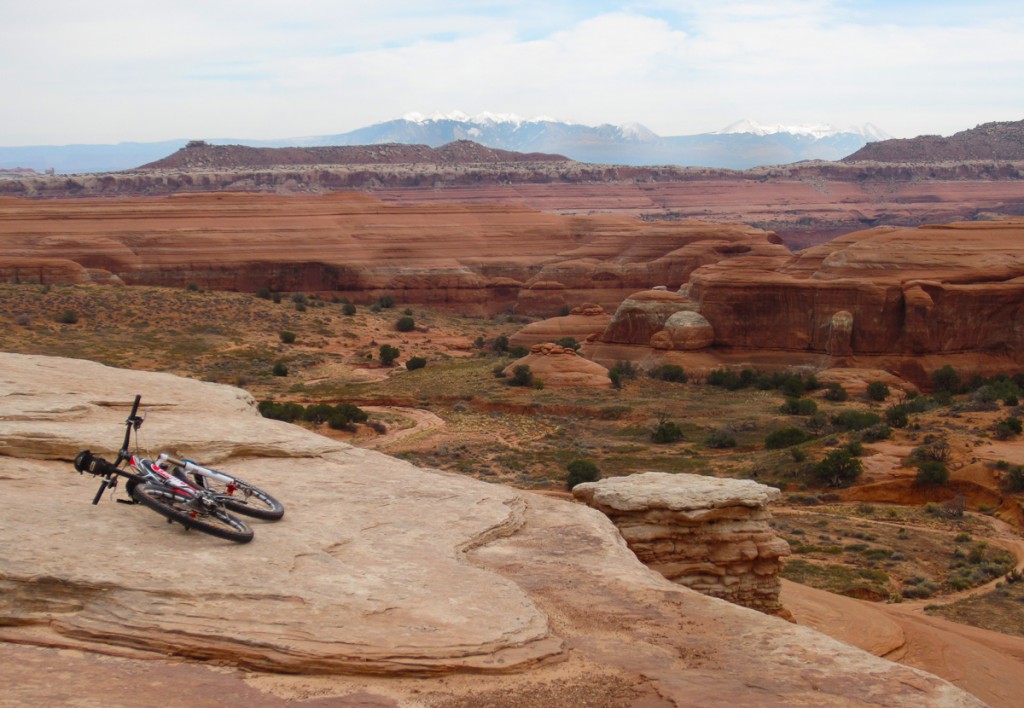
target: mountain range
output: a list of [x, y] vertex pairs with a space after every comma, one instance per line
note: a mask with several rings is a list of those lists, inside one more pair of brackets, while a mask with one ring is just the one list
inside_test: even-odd
[[[482, 114], [474, 117], [455, 113], [428, 117], [416, 114], [339, 134], [270, 140], [206, 139], [210, 144], [258, 147], [307, 147], [397, 144], [422, 145], [435, 148], [457, 140], [471, 140], [491, 148], [526, 153], [555, 153], [580, 162], [625, 165], [676, 165], [744, 169], [764, 165], [786, 164], [811, 159], [837, 160], [855, 152], [870, 142], [890, 137], [872, 124], [857, 128], [839, 129], [828, 125], [767, 126], [745, 119], [713, 133], [661, 137], [640, 124], [585, 126], [544, 117], [526, 120], [513, 115]], [[0, 147], [0, 169], [21, 168], [62, 173], [102, 172], [132, 169], [156, 161], [188, 144], [185, 139], [161, 142], [50, 146]]]

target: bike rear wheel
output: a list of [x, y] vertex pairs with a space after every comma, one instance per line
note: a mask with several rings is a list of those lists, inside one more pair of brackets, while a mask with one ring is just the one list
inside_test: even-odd
[[153, 484], [140, 484], [131, 492], [134, 499], [172, 521], [176, 521], [187, 528], [193, 528], [204, 533], [239, 543], [246, 543], [252, 540], [254, 533], [245, 523], [221, 508], [199, 509], [192, 505], [188, 499], [169, 488]]
[[226, 473], [218, 471], [219, 474], [229, 477], [231, 481], [227, 482], [192, 472], [192, 483], [201, 488], [207, 489], [219, 495], [221, 503], [233, 512], [265, 520], [278, 520], [284, 516], [284, 506], [274, 497], [257, 487]]

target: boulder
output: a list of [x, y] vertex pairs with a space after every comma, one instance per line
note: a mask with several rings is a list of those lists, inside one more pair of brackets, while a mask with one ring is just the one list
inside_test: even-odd
[[648, 344], [655, 333], [663, 330], [668, 319], [676, 313], [684, 310], [697, 311], [699, 303], [677, 293], [663, 290], [645, 290], [631, 295], [620, 304], [607, 327], [598, 339], [605, 343]]
[[706, 348], [712, 345], [714, 341], [714, 331], [711, 325], [699, 312], [687, 310], [674, 313], [666, 320], [663, 332], [671, 343], [671, 348], [678, 350], [697, 350]]

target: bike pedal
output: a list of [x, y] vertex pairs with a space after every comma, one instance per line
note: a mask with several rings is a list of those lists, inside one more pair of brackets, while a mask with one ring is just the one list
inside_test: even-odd
[[130, 499], [116, 499], [115, 501], [118, 503], [126, 504], [131, 505], [137, 504], [136, 500]]

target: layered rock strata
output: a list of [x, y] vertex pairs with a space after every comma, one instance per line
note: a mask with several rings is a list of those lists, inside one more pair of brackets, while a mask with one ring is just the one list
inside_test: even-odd
[[364, 194], [336, 193], [328, 195], [288, 197], [246, 194], [201, 194], [149, 199], [40, 201], [0, 199], [0, 277], [10, 281], [52, 283], [122, 282], [128, 285], [153, 285], [255, 292], [261, 290], [317, 292], [367, 304], [386, 294], [401, 302], [450, 306], [471, 312], [497, 313], [514, 309], [521, 314], [551, 316], [584, 303], [595, 303], [611, 311], [629, 294], [658, 282], [677, 289], [700, 266], [752, 252], [788, 254], [774, 234], [738, 224], [719, 225], [691, 222], [652, 223], [619, 216], [569, 217], [542, 212], [516, 204], [389, 204]]
[[615, 523], [626, 542], [640, 560], [672, 581], [702, 593], [770, 614], [786, 614], [779, 601], [781, 560], [790, 553], [788, 544], [776, 535], [769, 525], [771, 514], [766, 505], [782, 496], [780, 490], [748, 480], [723, 479], [698, 475], [651, 472], [578, 485], [572, 490], [575, 497], [606, 514]]

